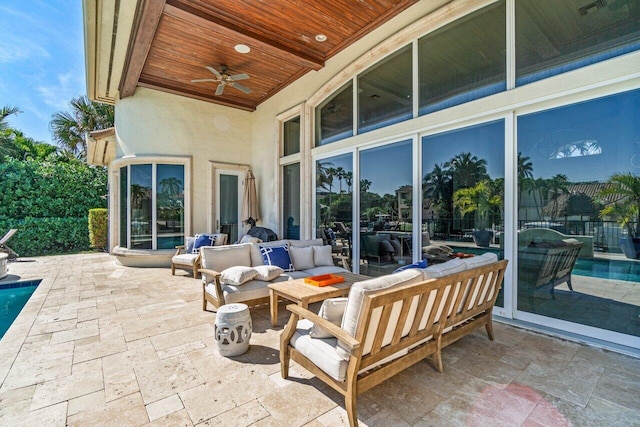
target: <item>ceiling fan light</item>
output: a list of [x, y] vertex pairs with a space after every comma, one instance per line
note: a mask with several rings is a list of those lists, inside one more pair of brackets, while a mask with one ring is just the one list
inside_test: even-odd
[[239, 44], [235, 45], [234, 49], [239, 53], [245, 54], [250, 52], [250, 47], [244, 44]]
[[317, 34], [315, 37], [316, 41], [321, 42], [325, 42], [327, 40], [327, 36], [323, 34]]

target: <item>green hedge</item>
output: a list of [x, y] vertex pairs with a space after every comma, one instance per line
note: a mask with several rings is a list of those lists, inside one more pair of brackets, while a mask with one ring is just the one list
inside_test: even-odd
[[89, 210], [93, 208], [106, 208], [107, 174], [105, 168], [90, 166], [78, 160], [19, 160], [7, 158], [0, 165], [0, 237], [13, 227], [19, 230], [7, 244], [21, 256], [34, 256], [70, 252], [86, 251], [90, 249], [88, 219]]
[[21, 256], [36, 256], [72, 252], [86, 251], [90, 249], [89, 241], [88, 222], [86, 217], [82, 218], [27, 218], [19, 220], [5, 219], [0, 219], [0, 234], [4, 235], [10, 228], [16, 228], [18, 231], [6, 244]]
[[108, 210], [104, 208], [89, 209], [88, 225], [89, 229], [89, 238], [91, 247], [100, 250], [105, 250], [107, 246], [108, 218]]

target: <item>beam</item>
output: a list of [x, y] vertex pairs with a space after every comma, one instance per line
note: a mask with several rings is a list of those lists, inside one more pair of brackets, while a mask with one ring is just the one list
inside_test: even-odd
[[170, 85], [166, 82], [156, 82], [149, 80], [140, 80], [138, 86], [156, 90], [162, 92], [169, 93], [185, 97], [239, 109], [247, 111], [256, 111], [256, 104], [252, 102], [230, 101], [214, 95], [207, 96]]
[[134, 94], [136, 88], [145, 63], [162, 14], [166, 0], [143, 0], [136, 14], [136, 19], [130, 40], [127, 56], [123, 70], [123, 77], [121, 80], [119, 90], [121, 99], [131, 96]]
[[265, 52], [274, 56], [298, 65], [315, 70], [318, 70], [324, 67], [324, 59], [296, 50], [277, 41], [263, 36], [249, 29], [240, 27], [218, 16], [213, 15], [189, 5], [184, 4], [177, 0], [168, 0], [164, 8], [164, 13], [168, 16], [181, 20], [189, 24], [198, 26], [219, 33], [237, 41], [237, 42], [253, 46]]

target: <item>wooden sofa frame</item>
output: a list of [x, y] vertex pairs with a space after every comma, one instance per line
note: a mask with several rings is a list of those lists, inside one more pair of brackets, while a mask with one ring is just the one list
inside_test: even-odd
[[[508, 261], [504, 260], [441, 278], [367, 292], [358, 320], [356, 335], [352, 336], [342, 329], [312, 312], [296, 305], [287, 305], [292, 314], [281, 336], [280, 350], [281, 372], [283, 379], [288, 377], [290, 360], [294, 360], [345, 397], [345, 406], [351, 426], [357, 426], [356, 400], [357, 396], [427, 357], [431, 358], [435, 367], [439, 372], [443, 371], [441, 349], [477, 329], [485, 326], [489, 339], [493, 341], [492, 310], [503, 280]], [[339, 381], [323, 371], [290, 344], [298, 322], [303, 317], [322, 327], [341, 342], [350, 352], [345, 380]], [[384, 344], [385, 334], [388, 328], [394, 328], [391, 342]], [[403, 351], [407, 353], [380, 365], [381, 361]], [[392, 317], [392, 309], [401, 303], [400, 316]], [[379, 322], [371, 321], [375, 309], [377, 314], [382, 309]], [[369, 328], [372, 324], [376, 326], [374, 334], [369, 334]], [[412, 325], [408, 334], [402, 334], [408, 324]], [[412, 311], [410, 306], [414, 306], [417, 297], [417, 310]], [[363, 349], [371, 347], [370, 351], [363, 356]], [[423, 330], [419, 328], [422, 323], [426, 324]]]
[[[221, 280], [220, 282], [221, 273], [210, 269], [204, 269], [202, 268], [198, 270], [202, 274], [212, 278], [214, 283], [216, 296], [214, 296], [206, 292], [207, 281], [203, 281], [203, 311], [207, 311], [207, 303], [212, 304], [215, 308], [214, 312], [221, 306], [226, 304], [222, 287]], [[248, 306], [253, 306], [265, 304], [270, 304], [270, 296], [265, 296], [267, 297], [248, 300], [243, 300], [242, 303]]]
[[555, 298], [555, 287], [566, 282], [570, 290], [573, 291], [571, 280], [571, 274], [583, 245], [583, 242], [567, 243], [558, 243], [548, 242], [537, 245], [531, 245], [519, 253], [519, 262], [520, 278], [525, 281], [527, 285], [536, 289], [549, 286], [552, 297]]

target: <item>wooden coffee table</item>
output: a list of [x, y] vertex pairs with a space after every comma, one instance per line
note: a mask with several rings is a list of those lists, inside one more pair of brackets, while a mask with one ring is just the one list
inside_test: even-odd
[[371, 279], [371, 277], [347, 272], [336, 273], [334, 274], [344, 277], [345, 281], [338, 284], [322, 287], [315, 286], [305, 283], [303, 279], [271, 283], [268, 285], [270, 296], [270, 306], [271, 322], [273, 326], [277, 326], [278, 306], [278, 297], [292, 301], [304, 308], [308, 308], [309, 304], [330, 298], [348, 295], [351, 286], [356, 282]]

